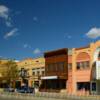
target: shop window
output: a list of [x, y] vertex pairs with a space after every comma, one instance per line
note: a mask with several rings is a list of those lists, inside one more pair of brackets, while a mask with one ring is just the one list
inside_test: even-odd
[[96, 82], [92, 82], [92, 91], [96, 91]]
[[88, 82], [77, 82], [77, 90], [83, 90], [83, 89], [87, 91], [88, 90], [90, 90], [90, 83]]

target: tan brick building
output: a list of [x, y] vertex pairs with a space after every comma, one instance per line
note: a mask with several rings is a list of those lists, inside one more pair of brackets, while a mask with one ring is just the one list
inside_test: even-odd
[[[45, 69], [45, 59], [42, 57], [38, 57], [40, 58], [36, 58], [32, 59], [34, 58], [29, 58], [22, 60], [17, 63], [19, 71], [20, 71], [20, 75], [24, 72], [22, 71], [26, 72], [24, 73], [25, 75], [24, 80], [25, 78], [25, 82], [28, 86], [32, 87], [37, 86], [38, 88], [41, 83], [40, 77], [43, 76], [44, 76], [45, 71], [44, 73]], [[22, 81], [22, 77], [20, 77], [19, 80], [21, 82], [21, 86], [23, 82]]]

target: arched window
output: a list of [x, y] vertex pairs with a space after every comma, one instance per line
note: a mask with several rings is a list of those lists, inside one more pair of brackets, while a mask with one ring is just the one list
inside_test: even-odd
[[77, 63], [76, 69], [80, 70], [81, 69], [89, 69], [90, 67], [90, 55], [86, 52], [81, 52], [81, 54], [80, 52], [76, 58], [76, 63], [77, 61], [76, 65]]

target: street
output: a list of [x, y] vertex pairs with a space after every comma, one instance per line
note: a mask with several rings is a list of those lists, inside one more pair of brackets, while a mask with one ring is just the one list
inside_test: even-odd
[[[0, 97], [0, 100], [33, 100], [33, 99], [26, 99], [28, 98], [24, 99], [26, 98], [23, 99], [19, 98], [21, 99], [16, 98], [12, 98]], [[55, 98], [45, 98], [37, 97], [39, 98], [35, 97], [34, 98], [34, 100], [47, 100], [47, 99], [50, 100], [59, 100]], [[65, 100], [63, 99], [58, 99], [61, 100]]]

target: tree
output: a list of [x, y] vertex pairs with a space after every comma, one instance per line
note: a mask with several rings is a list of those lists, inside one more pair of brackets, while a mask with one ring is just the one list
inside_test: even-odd
[[9, 60], [8, 62], [3, 65], [7, 68], [6, 69], [4, 73], [3, 72], [3, 77], [5, 77], [8, 84], [9, 85], [13, 87], [14, 87], [14, 84], [19, 75], [18, 70], [18, 68], [16, 62], [12, 61], [14, 60]]

